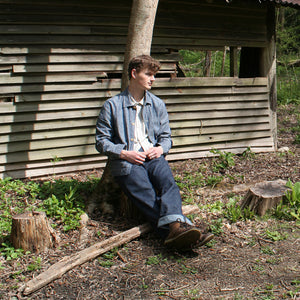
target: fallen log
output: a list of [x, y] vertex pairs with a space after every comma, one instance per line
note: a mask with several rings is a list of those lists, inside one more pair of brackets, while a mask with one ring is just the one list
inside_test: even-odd
[[[21, 289], [24, 295], [28, 295], [38, 290], [54, 280], [59, 278], [68, 271], [75, 267], [95, 258], [102, 254], [111, 250], [112, 249], [130, 241], [150, 231], [152, 227], [147, 223], [140, 225], [132, 228], [108, 239], [100, 242], [90, 247], [69, 256], [65, 257], [50, 267], [45, 271], [25, 284]], [[190, 205], [186, 206], [183, 206], [183, 213], [186, 215], [195, 213], [199, 211], [198, 207], [194, 205]]]
[[266, 181], [255, 184], [254, 186], [250, 188], [245, 196], [241, 205], [241, 209], [248, 208], [255, 213], [260, 216], [265, 215], [266, 211], [278, 205], [284, 195], [289, 188], [286, 185], [286, 181], [280, 180], [274, 181]]

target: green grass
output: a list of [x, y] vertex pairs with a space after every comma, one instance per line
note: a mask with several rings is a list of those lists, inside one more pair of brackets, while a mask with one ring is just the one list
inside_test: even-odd
[[19, 214], [28, 211], [44, 211], [51, 220], [53, 226], [61, 225], [64, 231], [76, 229], [80, 226], [79, 219], [85, 208], [85, 199], [91, 194], [99, 179], [91, 179], [85, 182], [80, 182], [76, 180], [65, 180], [35, 181], [21, 180], [9, 178], [0, 179], [0, 239], [1, 243], [0, 248], [0, 254], [9, 259], [19, 258], [24, 252], [20, 249], [14, 249], [10, 243], [9, 235], [11, 231], [12, 215]]

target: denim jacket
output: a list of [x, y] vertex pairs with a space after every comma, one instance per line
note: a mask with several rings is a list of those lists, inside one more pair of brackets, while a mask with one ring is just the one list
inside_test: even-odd
[[[127, 175], [130, 173], [132, 164], [125, 160], [120, 159], [120, 154], [122, 150], [133, 150], [134, 143], [135, 109], [130, 99], [128, 88], [125, 91], [107, 100], [104, 104], [97, 119], [96, 130], [96, 148], [99, 152], [108, 156], [112, 175], [117, 176]], [[169, 123], [168, 114], [164, 102], [159, 98], [146, 90], [145, 95], [145, 103], [143, 111], [143, 116], [145, 124], [146, 132], [151, 143], [155, 146], [160, 145], [163, 149], [164, 156], [168, 153], [172, 145], [171, 134]]]

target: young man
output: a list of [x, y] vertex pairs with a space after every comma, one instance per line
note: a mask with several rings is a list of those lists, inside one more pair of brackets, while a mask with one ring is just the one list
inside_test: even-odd
[[156, 74], [160, 67], [159, 62], [146, 55], [142, 55], [132, 59], [129, 64], [128, 71], [130, 82], [128, 87], [125, 91], [107, 100], [104, 104], [98, 118], [96, 128], [96, 150], [107, 155], [110, 160], [111, 173], [124, 192], [146, 217], [147, 219], [165, 240], [164, 245], [182, 250], [188, 248], [196, 244], [203, 245], [213, 238], [213, 234], [202, 234], [200, 230], [192, 225], [191, 221], [182, 214], [182, 203], [181, 196], [165, 156], [169, 151], [172, 145], [171, 132], [169, 125], [168, 114], [164, 102], [159, 98], [149, 92], [155, 79]]

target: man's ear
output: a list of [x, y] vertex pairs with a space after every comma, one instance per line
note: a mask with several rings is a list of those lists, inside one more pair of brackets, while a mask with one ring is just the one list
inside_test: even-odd
[[132, 69], [131, 72], [131, 77], [135, 79], [137, 74], [137, 70], [136, 69]]

